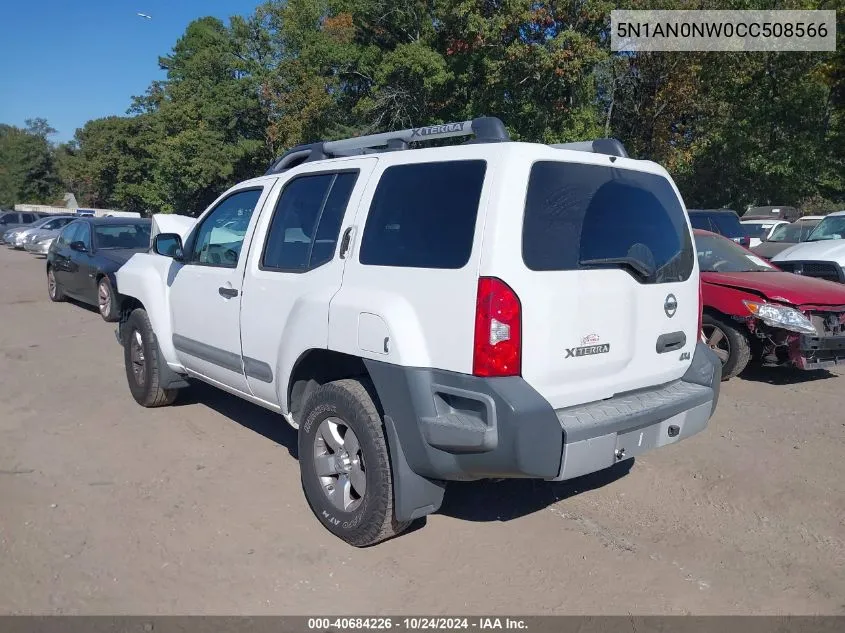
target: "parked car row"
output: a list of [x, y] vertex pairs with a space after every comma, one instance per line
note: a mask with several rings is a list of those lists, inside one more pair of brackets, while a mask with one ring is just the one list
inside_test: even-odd
[[118, 300], [115, 289], [115, 271], [133, 255], [150, 249], [150, 219], [116, 217], [102, 218], [71, 216], [49, 216], [26, 225], [10, 229], [3, 234], [3, 241], [14, 249], [24, 249], [32, 254], [46, 256], [46, 269], [49, 296], [54, 301], [61, 301], [69, 297], [97, 307], [104, 320], [111, 321], [118, 319]]

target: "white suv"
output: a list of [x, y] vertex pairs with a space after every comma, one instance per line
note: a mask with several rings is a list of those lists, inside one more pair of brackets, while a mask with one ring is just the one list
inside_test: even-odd
[[[265, 176], [236, 185], [210, 206], [183, 241], [178, 234], [157, 234], [152, 253], [135, 255], [117, 274], [118, 290], [125, 298], [118, 336], [124, 346], [127, 377], [132, 394], [144, 406], [168, 405], [190, 378], [202, 380], [279, 413], [298, 430], [302, 488], [315, 515], [333, 533], [355, 546], [370, 545], [404, 530], [409, 522], [439, 509], [447, 480], [519, 477], [564, 480], [590, 473], [702, 431], [716, 406], [721, 363], [699, 339], [701, 313], [698, 266], [683, 203], [668, 173], [656, 163], [628, 159], [620, 143], [609, 139], [563, 146], [510, 142], [499, 119], [483, 119], [296, 147], [276, 162]], [[475, 139], [460, 145], [409, 150], [406, 143], [473, 134]]]

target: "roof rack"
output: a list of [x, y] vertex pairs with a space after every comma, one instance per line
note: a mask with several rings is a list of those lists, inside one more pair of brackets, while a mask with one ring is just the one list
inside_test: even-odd
[[289, 150], [272, 164], [265, 175], [279, 173], [303, 163], [337, 157], [407, 149], [410, 142], [423, 142], [439, 139], [462, 136], [475, 136], [471, 143], [507, 142], [510, 138], [504, 125], [500, 119], [493, 117], [480, 117], [470, 120], [382, 133], [332, 141], [323, 141], [297, 146]]
[[556, 144], [550, 146], [554, 148], [596, 153], [619, 157], [627, 158], [628, 154], [624, 146], [619, 140], [612, 138], [602, 138], [592, 140], [568, 143]]

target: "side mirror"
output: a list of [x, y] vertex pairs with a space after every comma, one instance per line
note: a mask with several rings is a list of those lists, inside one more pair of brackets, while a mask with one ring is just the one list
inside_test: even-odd
[[74, 241], [69, 244], [70, 249], [79, 252], [87, 252], [87, 249], [83, 241]]
[[177, 233], [161, 233], [155, 236], [153, 243], [153, 251], [157, 254], [172, 258], [177, 261], [182, 261], [183, 257], [183, 246], [181, 238]]

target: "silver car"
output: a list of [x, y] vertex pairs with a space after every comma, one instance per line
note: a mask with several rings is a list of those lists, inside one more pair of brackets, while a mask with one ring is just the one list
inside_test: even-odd
[[12, 246], [17, 249], [24, 249], [29, 242], [39, 239], [45, 233], [51, 233], [55, 231], [60, 231], [63, 227], [77, 218], [74, 216], [52, 216], [38, 221], [29, 226], [19, 228], [12, 233], [7, 241]]
[[37, 235], [29, 236], [25, 242], [24, 247], [26, 251], [34, 255], [46, 256], [51, 246], [63, 229], [57, 229], [53, 231], [40, 231]]

